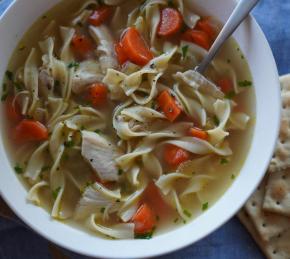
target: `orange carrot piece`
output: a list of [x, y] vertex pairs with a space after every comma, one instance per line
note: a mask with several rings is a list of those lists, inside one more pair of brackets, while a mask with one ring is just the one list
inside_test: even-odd
[[204, 140], [208, 140], [209, 137], [207, 132], [203, 130], [196, 127], [191, 128], [189, 130], [189, 134], [190, 136]]
[[168, 165], [176, 167], [180, 165], [182, 163], [188, 160], [189, 160], [189, 152], [179, 147], [170, 144], [165, 147], [164, 154], [164, 159]]
[[76, 56], [81, 59], [85, 59], [86, 58], [93, 52], [94, 48], [92, 41], [87, 37], [85, 35], [81, 35], [75, 34], [73, 37], [72, 42], [71, 42], [73, 50]]
[[138, 209], [134, 216], [132, 217], [132, 221], [135, 225], [135, 226], [134, 230], [136, 234], [145, 234], [151, 232], [154, 227], [156, 223], [155, 213], [153, 211], [149, 206], [148, 204], [144, 203], [138, 208]]
[[137, 29], [131, 27], [127, 29], [127, 30], [124, 34], [122, 40], [121, 38], [121, 43], [123, 47], [123, 49], [127, 56], [130, 61], [138, 65], [143, 66], [147, 64], [154, 57], [150, 50], [145, 41], [140, 34]]
[[207, 50], [209, 50], [211, 46], [211, 40], [210, 38], [206, 32], [192, 29], [188, 29], [182, 36], [181, 39], [187, 41], [194, 43]]
[[88, 20], [89, 24], [96, 26], [98, 26], [102, 24], [108, 20], [112, 13], [112, 7], [104, 5], [102, 6], [101, 6], [94, 11], [93, 12], [89, 18]]
[[224, 78], [217, 80], [216, 84], [221, 88], [222, 92], [226, 93], [225, 94], [230, 92], [233, 91], [233, 83], [231, 79], [227, 78]]
[[169, 205], [165, 202], [159, 189], [155, 184], [154, 182], [150, 182], [147, 186], [144, 192], [143, 200], [153, 208], [155, 212], [160, 213], [165, 212], [169, 209], [170, 209]]
[[87, 99], [89, 101], [95, 106], [101, 105], [105, 103], [107, 99], [107, 95], [108, 91], [106, 86], [102, 83], [95, 83], [89, 86], [91, 87], [88, 88]]
[[181, 109], [177, 104], [175, 98], [171, 96], [169, 92], [166, 90], [165, 90], [161, 92], [162, 93], [158, 96], [157, 101], [159, 106], [164, 113], [168, 120], [172, 122], [180, 115], [182, 110]]
[[23, 119], [16, 127], [14, 130], [14, 137], [17, 142], [25, 142], [36, 141], [40, 141], [48, 139], [48, 131], [46, 127], [41, 123], [38, 121], [26, 119]]
[[160, 24], [159, 22], [157, 33], [159, 36], [166, 37], [172, 36], [178, 32], [179, 32], [182, 26], [183, 22], [182, 16], [179, 11], [173, 8], [166, 8], [161, 11], [161, 15]]
[[120, 65], [123, 65], [128, 59], [128, 58], [121, 44], [122, 43], [119, 43], [115, 44], [115, 50], [118, 61]]
[[22, 117], [20, 111], [20, 109], [17, 103], [17, 102], [14, 101], [14, 97], [13, 96], [9, 96], [6, 100], [6, 103], [5, 108], [7, 117], [9, 121], [10, 122], [15, 123], [20, 121]]
[[206, 17], [201, 19], [197, 22], [195, 29], [207, 33], [208, 36], [213, 40], [215, 39], [217, 34], [216, 30], [212, 24], [210, 20], [210, 17]]

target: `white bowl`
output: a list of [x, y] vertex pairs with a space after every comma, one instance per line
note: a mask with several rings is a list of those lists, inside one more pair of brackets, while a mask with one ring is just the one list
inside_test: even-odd
[[[249, 197], [263, 177], [273, 152], [278, 133], [280, 117], [280, 90], [276, 65], [271, 50], [260, 28], [252, 17], [249, 17], [240, 27], [234, 35], [247, 59], [253, 76], [256, 96], [256, 123], [251, 147], [247, 158], [240, 174], [232, 185], [216, 204], [192, 222], [173, 231], [157, 236], [150, 240], [124, 240], [118, 241], [101, 239], [57, 221], [52, 220], [46, 211], [26, 202], [26, 190], [15, 175], [8, 158], [1, 137], [0, 144], [0, 168], [1, 172], [0, 189], [2, 197], [19, 217], [34, 230], [51, 241], [61, 246], [79, 253], [90, 256], [117, 258], [147, 257], [159, 255], [173, 251], [194, 243], [212, 232], [232, 217], [241, 207]], [[0, 81], [1, 83], [9, 59], [17, 43], [25, 32], [39, 16], [58, 2], [58, 0], [17, 0], [4, 14], [0, 20], [0, 33], [1, 37], [0, 46]], [[195, 0], [191, 2], [200, 9], [205, 10], [207, 14], [212, 15], [225, 22], [235, 5], [235, 0], [207, 0], [201, 1]]]

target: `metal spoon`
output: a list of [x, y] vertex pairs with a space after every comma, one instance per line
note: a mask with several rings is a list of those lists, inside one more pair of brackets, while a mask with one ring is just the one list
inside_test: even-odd
[[216, 55], [224, 43], [234, 32], [238, 27], [247, 17], [251, 11], [257, 4], [261, 0], [241, 0], [236, 7], [226, 23], [221, 31], [210, 49], [207, 54], [202, 61], [194, 70], [195, 81], [200, 84], [207, 85], [212, 88], [214, 84], [202, 75], [205, 71], [208, 66]]

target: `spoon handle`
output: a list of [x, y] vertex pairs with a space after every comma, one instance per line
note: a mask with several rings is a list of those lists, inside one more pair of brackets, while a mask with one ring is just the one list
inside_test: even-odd
[[234, 32], [237, 28], [244, 20], [259, 1], [260, 0], [241, 0], [236, 7], [233, 12], [216, 39], [206, 56], [205, 56], [203, 60], [194, 70], [202, 74], [206, 69], [207, 67], [216, 55], [219, 50], [224, 43]]

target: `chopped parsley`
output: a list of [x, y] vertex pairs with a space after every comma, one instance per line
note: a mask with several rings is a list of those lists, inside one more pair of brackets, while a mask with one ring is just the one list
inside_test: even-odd
[[213, 118], [214, 124], [218, 126], [220, 123], [220, 122], [217, 116], [214, 116]]
[[237, 177], [233, 174], [231, 176], [232, 181], [233, 180]]
[[192, 215], [188, 210], [184, 209], [183, 212], [186, 216], [190, 218]]
[[252, 82], [248, 80], [246, 80], [238, 82], [239, 87], [251, 87], [252, 86]]
[[209, 205], [207, 201], [206, 203], [202, 204], [202, 211], [203, 211], [207, 210]]
[[182, 55], [183, 59], [185, 59], [187, 55], [189, 46], [187, 45], [186, 45], [182, 47]]
[[94, 132], [98, 134], [100, 134], [102, 131], [100, 129], [96, 129]]
[[61, 187], [59, 187], [55, 189], [52, 193], [53, 198], [56, 199], [61, 189]]
[[149, 232], [144, 234], [135, 234], [135, 239], [151, 239], [153, 236], [154, 230], [153, 230]]
[[79, 67], [79, 63], [77, 62], [71, 62], [68, 66], [68, 68], [78, 68]]
[[64, 146], [68, 148], [70, 148], [74, 146], [74, 142], [71, 140], [69, 141], [64, 142]]
[[123, 170], [121, 169], [118, 170], [118, 175], [122, 175], [123, 174]]
[[225, 158], [221, 158], [220, 163], [221, 164], [223, 165], [229, 163], [229, 161]]
[[8, 70], [5, 72], [5, 74], [8, 80], [13, 81], [13, 76], [14, 78], [13, 74], [14, 73]]
[[15, 172], [18, 174], [22, 174], [23, 172], [23, 168], [19, 165], [17, 164], [14, 168]]
[[104, 213], [105, 212], [105, 208], [103, 206], [100, 210], [101, 213]]
[[175, 218], [173, 222], [176, 223], [177, 223], [179, 219], [177, 218]]
[[235, 95], [236, 95], [234, 91], [229, 91], [229, 92], [225, 94], [225, 98], [228, 99], [233, 99], [231, 98], [235, 97]]
[[116, 202], [119, 203], [120, 201], [120, 199], [117, 199]]

